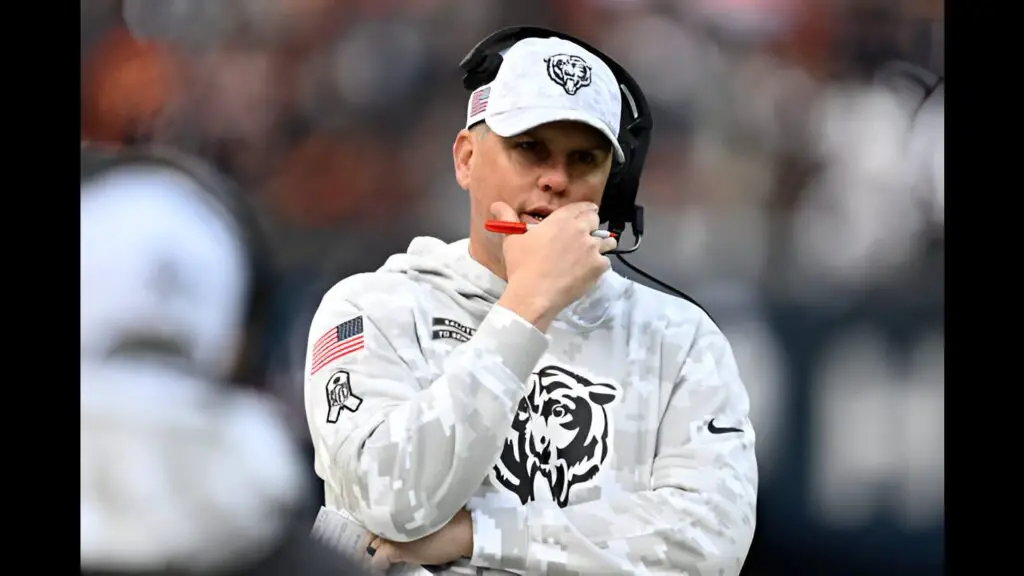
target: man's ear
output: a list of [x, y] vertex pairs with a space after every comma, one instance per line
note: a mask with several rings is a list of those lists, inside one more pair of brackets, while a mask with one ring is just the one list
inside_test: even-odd
[[468, 190], [470, 185], [475, 142], [473, 134], [468, 129], [461, 129], [457, 135], [453, 145], [453, 158], [456, 180], [462, 189]]

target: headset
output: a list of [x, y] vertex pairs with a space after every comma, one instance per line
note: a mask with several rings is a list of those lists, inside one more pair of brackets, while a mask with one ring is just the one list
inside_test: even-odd
[[617, 249], [611, 252], [629, 269], [673, 294], [690, 302], [708, 313], [692, 297], [645, 272], [624, 259], [622, 255], [635, 252], [641, 244], [644, 231], [644, 207], [636, 203], [642, 173], [649, 147], [653, 125], [652, 113], [642, 89], [629, 73], [613, 59], [591, 45], [571, 35], [542, 27], [530, 26], [514, 26], [501, 29], [486, 37], [470, 50], [459, 65], [463, 75], [463, 87], [470, 92], [493, 81], [503, 61], [502, 52], [516, 43], [527, 38], [557, 38], [571, 42], [585, 49], [602, 60], [610, 69], [618, 82], [622, 95], [622, 104], [618, 140], [626, 159], [622, 162], [615, 162], [608, 179], [599, 210], [600, 222], [608, 222], [608, 229], [621, 239], [628, 224], [634, 238], [633, 246], [625, 249]]
[[247, 255], [248, 288], [241, 348], [233, 370], [229, 376], [232, 382], [240, 385], [258, 387], [266, 371], [266, 342], [272, 305], [276, 302], [277, 276], [267, 235], [258, 218], [252, 205], [246, 201], [240, 189], [228, 178], [200, 159], [177, 150], [151, 145], [116, 147], [88, 144], [81, 148], [81, 180], [83, 184], [119, 167], [151, 165], [166, 167], [179, 171], [190, 177], [225, 210], [236, 224]]

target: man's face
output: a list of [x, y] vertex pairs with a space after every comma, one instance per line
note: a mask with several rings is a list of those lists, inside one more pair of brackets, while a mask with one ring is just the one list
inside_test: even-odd
[[578, 122], [556, 122], [539, 126], [520, 135], [504, 138], [479, 125], [469, 134], [461, 133], [455, 144], [456, 176], [461, 186], [469, 190], [471, 199], [471, 226], [482, 228], [484, 221], [491, 218], [490, 207], [494, 202], [504, 202], [514, 209], [523, 223], [535, 223], [560, 207], [574, 202], [589, 201], [599, 205], [611, 169], [613, 152], [610, 142], [596, 129]]

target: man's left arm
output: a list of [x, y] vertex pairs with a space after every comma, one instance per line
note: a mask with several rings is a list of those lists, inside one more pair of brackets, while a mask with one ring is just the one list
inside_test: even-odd
[[473, 565], [530, 573], [596, 574], [661, 572], [726, 575], [739, 575], [754, 534], [758, 479], [754, 432], [748, 416], [749, 402], [729, 343], [715, 324], [705, 315], [674, 385], [666, 412], [660, 422], [650, 490], [613, 496], [560, 508], [552, 502], [535, 502], [519, 508], [478, 507], [472, 511]]

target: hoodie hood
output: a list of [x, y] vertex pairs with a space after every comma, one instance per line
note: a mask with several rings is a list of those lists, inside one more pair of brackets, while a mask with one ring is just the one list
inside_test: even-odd
[[81, 424], [81, 564], [87, 568], [106, 571], [207, 570], [259, 559], [282, 537], [304, 492], [301, 460], [273, 404], [258, 395], [187, 375], [173, 368], [138, 359], [82, 363]]
[[[449, 243], [433, 237], [417, 237], [410, 244], [407, 252], [390, 257], [378, 271], [404, 274], [418, 282], [425, 282], [450, 295], [455, 302], [481, 320], [502, 295], [508, 284], [470, 256], [468, 238]], [[565, 324], [578, 331], [594, 330], [612, 315], [615, 303], [624, 298], [633, 287], [631, 282], [609, 269], [591, 291], [561, 312], [555, 322]]]

